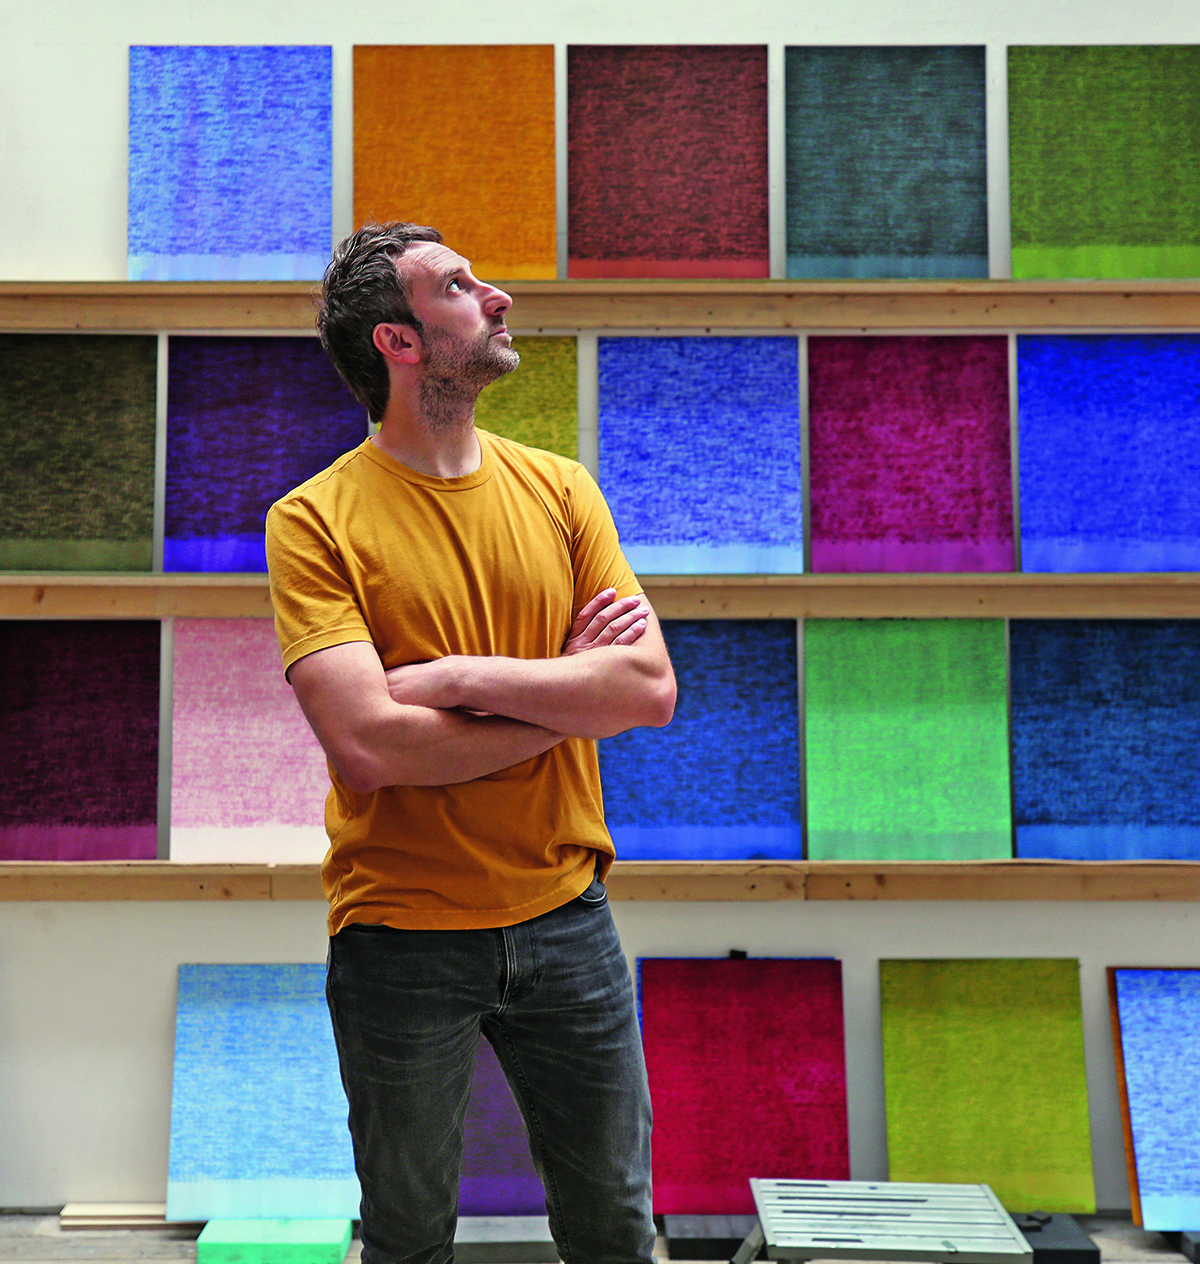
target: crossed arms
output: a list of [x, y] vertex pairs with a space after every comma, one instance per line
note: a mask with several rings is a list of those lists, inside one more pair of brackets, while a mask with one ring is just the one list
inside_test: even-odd
[[675, 699], [675, 682], [657, 619], [644, 597], [616, 598], [612, 590], [602, 591], [579, 613], [559, 658], [526, 660], [495, 656], [453, 656], [385, 671], [372, 644], [354, 641], [314, 652], [293, 664], [288, 675], [305, 715], [334, 767], [351, 790], [365, 794], [386, 785], [447, 785], [472, 780], [539, 755], [568, 737], [600, 738], [640, 725], [663, 726], [671, 720]]

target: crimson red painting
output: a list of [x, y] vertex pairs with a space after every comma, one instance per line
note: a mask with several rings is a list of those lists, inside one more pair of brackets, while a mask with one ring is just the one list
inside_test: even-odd
[[656, 1214], [754, 1214], [749, 1178], [849, 1179], [841, 962], [830, 959], [642, 959], [639, 968], [644, 1042], [654, 1114], [654, 1210]]
[[732, 46], [581, 46], [568, 48], [568, 270], [571, 277], [768, 277], [767, 54], [765, 46]]

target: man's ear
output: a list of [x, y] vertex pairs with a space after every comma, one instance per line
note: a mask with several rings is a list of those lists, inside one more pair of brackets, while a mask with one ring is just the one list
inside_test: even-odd
[[373, 343], [387, 361], [399, 364], [419, 364], [422, 348], [421, 340], [414, 327], [404, 324], [382, 323], [375, 326], [373, 332]]

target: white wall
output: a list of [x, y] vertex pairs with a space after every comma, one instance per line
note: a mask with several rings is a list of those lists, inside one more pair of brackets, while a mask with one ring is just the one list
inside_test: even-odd
[[[46, 1206], [69, 1201], [161, 1201], [165, 1199], [173, 1042], [176, 966], [182, 962], [297, 962], [324, 959], [324, 907], [318, 903], [0, 903], [0, 1206]], [[1097, 1203], [1107, 1209], [1129, 1207], [1108, 1014], [1106, 965], [1200, 965], [1200, 909], [1190, 904], [982, 903], [614, 903], [613, 907], [629, 956], [722, 956], [733, 946], [755, 955], [835, 956], [843, 960], [852, 1173], [857, 1179], [883, 1179], [886, 1169], [877, 961], [882, 957], [1076, 957], [1080, 959]]]
[[[594, 0], [528, 0], [519, 5], [473, 0], [406, 7], [395, 0], [361, 0], [343, 5], [331, 0], [187, 0], [130, 0], [116, 8], [99, 0], [56, 0], [53, 9], [3, 0], [0, 17], [0, 280], [121, 280], [126, 276], [127, 49], [130, 44], [319, 43], [334, 47], [334, 236], [341, 238], [351, 226], [351, 50], [355, 43], [765, 43], [780, 51], [785, 44], [988, 44], [992, 230], [1007, 224], [1002, 65], [1005, 45], [1026, 43], [1190, 43], [1200, 39], [1194, 0], [1152, 0], [1136, 6], [1111, 0], [911, 0], [900, 5], [893, 0], [698, 0], [688, 7], [660, 0], [602, 4]], [[993, 243], [993, 275], [1005, 276], [1003, 246]], [[771, 60], [778, 81], [779, 52]]]

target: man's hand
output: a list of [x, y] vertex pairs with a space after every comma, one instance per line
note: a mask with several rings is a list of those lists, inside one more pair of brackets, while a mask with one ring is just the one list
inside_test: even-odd
[[562, 656], [568, 656], [606, 645], [632, 645], [646, 632], [649, 607], [642, 595], [638, 595], [616, 599], [615, 590], [610, 588], [600, 592], [582, 609], [572, 625], [562, 651]]

